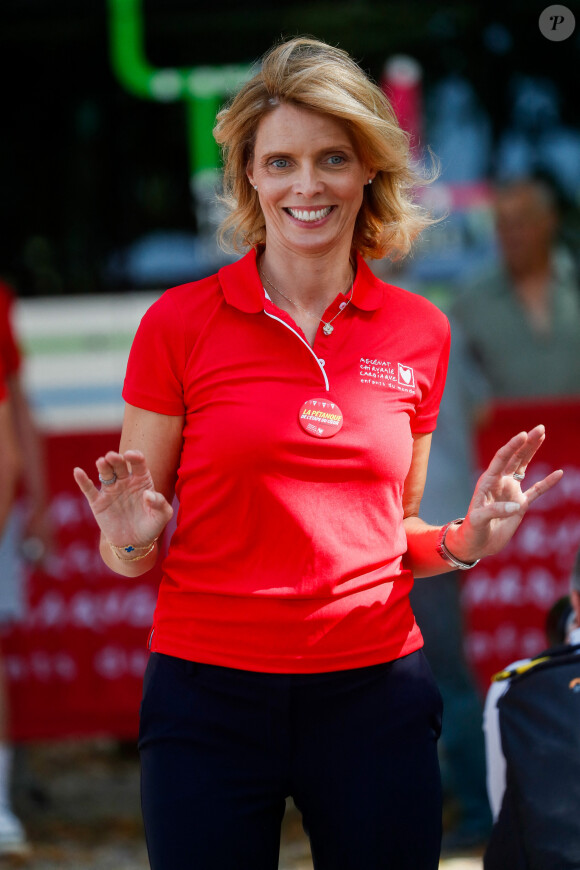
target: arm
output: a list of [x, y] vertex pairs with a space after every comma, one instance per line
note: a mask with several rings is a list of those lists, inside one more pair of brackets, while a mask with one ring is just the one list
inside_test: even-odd
[[22, 466], [20, 453], [14, 429], [10, 403], [6, 399], [0, 402], [0, 538], [12, 506], [17, 482]]
[[8, 376], [7, 383], [13, 417], [19, 443], [23, 458], [22, 477], [24, 481], [28, 510], [25, 535], [38, 538], [45, 548], [49, 546], [51, 537], [48, 521], [48, 502], [45, 459], [42, 440], [30, 409], [29, 403], [18, 372]]
[[[478, 480], [465, 520], [461, 525], [449, 526], [446, 542], [448, 550], [462, 562], [469, 563], [498, 552], [507, 544], [517, 529], [530, 505], [559, 481], [563, 472], [559, 469], [523, 492], [520, 482], [513, 477], [514, 472], [524, 472], [545, 438], [544, 426], [538, 426], [529, 432], [521, 432], [498, 450], [487, 469]], [[453, 570], [438, 554], [436, 548], [440, 527], [429, 526], [419, 518], [418, 513], [426, 475], [430, 442], [428, 435], [418, 435], [414, 441], [413, 456], [403, 495], [404, 521], [408, 544], [407, 561], [416, 577], [429, 576]]]
[[404, 524], [407, 537], [407, 546], [406, 563], [411, 569], [415, 577], [431, 576], [453, 570], [436, 552], [436, 540], [440, 527], [428, 525], [418, 516], [426, 479], [432, 434], [414, 435], [412, 461], [405, 483], [403, 498]]
[[[101, 555], [107, 566], [117, 573], [129, 577], [139, 576], [152, 568], [158, 558], [158, 548], [155, 542], [173, 515], [171, 506], [182, 445], [183, 417], [163, 415], [126, 405], [119, 452], [110, 451], [96, 461], [97, 472], [105, 481], [117, 476], [113, 485], [97, 488], [82, 469], [74, 468], [75, 480], [86, 497], [101, 531]], [[130, 545], [135, 548], [133, 555], [122, 553], [117, 557], [110, 544], [118, 548]], [[145, 557], [135, 559], [134, 553]]]

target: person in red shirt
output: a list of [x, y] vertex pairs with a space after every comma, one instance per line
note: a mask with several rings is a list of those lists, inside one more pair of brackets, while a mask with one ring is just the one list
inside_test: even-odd
[[101, 527], [101, 554], [110, 568], [131, 579], [150, 569], [159, 555], [159, 539], [178, 504], [177, 521], [166, 558], [151, 637], [140, 724], [143, 814], [152, 870], [272, 870], [278, 863], [281, 818], [288, 795], [300, 809], [318, 870], [436, 870], [441, 839], [441, 792], [437, 755], [442, 703], [425, 659], [408, 596], [414, 578], [470, 566], [509, 542], [530, 504], [562, 476], [558, 470], [524, 492], [520, 486], [526, 468], [546, 435], [542, 426], [516, 436], [500, 450], [480, 480], [464, 520], [429, 527], [417, 516], [447, 365], [450, 326], [443, 314], [426, 300], [374, 278], [364, 259], [403, 255], [430, 219], [413, 203], [411, 189], [416, 182], [407, 141], [383, 93], [344, 52], [313, 39], [296, 38], [271, 49], [254, 76], [219, 114], [214, 134], [224, 153], [224, 200], [231, 210], [221, 229], [246, 256], [208, 278], [167, 291], [144, 316], [131, 351], [124, 388], [126, 410], [120, 448], [97, 459], [100, 490], [79, 467], [73, 472]]
[[[12, 456], [11, 485], [2, 488], [2, 503], [0, 509], [0, 627], [22, 618], [24, 606], [24, 580], [22, 572], [22, 553], [26, 549], [27, 557], [36, 560], [40, 559], [50, 546], [51, 540], [43, 444], [33, 416], [22, 380], [22, 357], [13, 325], [14, 296], [10, 284], [0, 280], [0, 364], [5, 376], [6, 416], [9, 422], [11, 444], [0, 451], [2, 462], [9, 464]], [[27, 853], [29, 848], [22, 825], [11, 810], [10, 799], [10, 775], [12, 754], [9, 725], [10, 721], [9, 698], [5, 681], [0, 647], [0, 855]], [[15, 488], [22, 487], [17, 509], [13, 510]]]
[[3, 361], [12, 414], [23, 459], [20, 478], [24, 488], [26, 510], [23, 525], [22, 534], [27, 541], [30, 558], [37, 560], [52, 546], [52, 533], [48, 512], [47, 480], [43, 440], [35, 420], [23, 381], [22, 372], [22, 354], [13, 323], [15, 300], [13, 289], [6, 281], [0, 279], [0, 356]]
[[[6, 540], [9, 535], [8, 528], [20, 473], [23, 467], [21, 450], [18, 443], [14, 417], [9, 388], [9, 368], [12, 358], [2, 315], [2, 295], [0, 291], [0, 602], [4, 602], [7, 596], [6, 587], [10, 588], [10, 577], [5, 576], [9, 566], [5, 556]], [[10, 771], [12, 754], [8, 734], [8, 723], [9, 717], [6, 688], [4, 682], [2, 664], [2, 655], [0, 649], [0, 855], [20, 854], [27, 850], [26, 836], [20, 821], [12, 812], [10, 798]]]
[[0, 539], [4, 531], [14, 500], [16, 485], [21, 465], [21, 458], [17, 443], [10, 406], [4, 370], [1, 357], [0, 358], [0, 497]]

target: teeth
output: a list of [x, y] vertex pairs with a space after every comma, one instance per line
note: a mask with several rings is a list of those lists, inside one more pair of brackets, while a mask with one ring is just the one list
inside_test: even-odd
[[320, 220], [328, 215], [333, 207], [327, 207], [315, 211], [295, 210], [297, 209], [288, 208], [289, 213], [296, 219], [307, 222], [311, 222]]

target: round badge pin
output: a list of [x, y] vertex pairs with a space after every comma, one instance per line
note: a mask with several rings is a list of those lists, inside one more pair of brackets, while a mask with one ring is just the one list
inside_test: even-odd
[[301, 407], [299, 413], [299, 422], [302, 428], [310, 435], [317, 438], [329, 438], [337, 434], [341, 429], [343, 425], [343, 415], [339, 407], [334, 403], [326, 399], [309, 399]]

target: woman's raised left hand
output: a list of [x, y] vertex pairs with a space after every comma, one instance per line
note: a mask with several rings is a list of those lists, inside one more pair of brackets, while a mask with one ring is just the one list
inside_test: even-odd
[[486, 470], [479, 478], [464, 522], [459, 526], [451, 526], [446, 541], [449, 550], [459, 559], [468, 562], [499, 552], [511, 539], [524, 517], [530, 505], [539, 497], [550, 490], [562, 478], [563, 470], [556, 470], [526, 489], [524, 480], [517, 479], [514, 474], [525, 475], [528, 466], [545, 438], [545, 429], [542, 424], [527, 432], [520, 432], [498, 450]]

